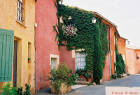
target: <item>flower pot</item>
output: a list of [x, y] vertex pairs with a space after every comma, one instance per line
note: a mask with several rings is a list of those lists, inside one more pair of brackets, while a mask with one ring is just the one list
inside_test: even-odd
[[31, 63], [31, 60], [28, 60], [28, 63]]
[[80, 78], [82, 79], [86, 78], [82, 75], [80, 75]]
[[56, 91], [55, 86], [52, 82], [51, 87], [51, 93], [56, 94], [64, 94], [72, 90], [72, 87], [70, 86], [68, 86], [64, 83], [61, 84], [59, 91]]
[[92, 80], [92, 78], [88, 78], [88, 82], [91, 82]]

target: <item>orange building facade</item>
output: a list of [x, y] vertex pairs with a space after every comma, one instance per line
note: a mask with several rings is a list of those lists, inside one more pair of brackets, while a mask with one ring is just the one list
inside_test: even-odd
[[109, 26], [108, 35], [108, 41], [109, 51], [106, 57], [105, 64], [105, 66], [103, 70], [103, 81], [110, 80], [111, 76], [115, 73], [115, 64], [114, 66], [115, 60], [115, 32], [117, 31], [116, 26], [115, 24], [114, 24], [110, 21], [101, 15], [96, 12], [93, 12], [93, 14], [101, 19], [103, 23]]
[[127, 73], [127, 66], [128, 68], [127, 64], [126, 53], [126, 40], [128, 40], [122, 37], [118, 34], [116, 37], [117, 44], [118, 50], [118, 52], [122, 55], [125, 65], [125, 69]]
[[126, 57], [127, 61], [126, 59], [127, 63], [127, 73], [130, 74], [140, 74], [140, 49], [136, 49], [128, 47], [126, 49]]

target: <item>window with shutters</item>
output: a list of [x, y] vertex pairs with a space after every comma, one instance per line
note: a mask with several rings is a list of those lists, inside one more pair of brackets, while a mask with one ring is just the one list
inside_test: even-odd
[[86, 54], [84, 53], [80, 53], [80, 51], [76, 51], [75, 53], [75, 57], [76, 69], [75, 67], [76, 70], [80, 69], [84, 69], [86, 65]]
[[0, 82], [6, 82], [11, 81], [12, 77], [12, 70], [13, 56], [13, 47], [14, 39], [14, 35], [13, 31], [6, 30], [2, 29], [0, 29]]
[[22, 0], [17, 0], [17, 20], [22, 23], [24, 23], [24, 1]]

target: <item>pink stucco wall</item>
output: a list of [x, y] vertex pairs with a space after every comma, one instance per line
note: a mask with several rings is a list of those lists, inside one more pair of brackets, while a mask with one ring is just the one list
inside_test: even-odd
[[60, 47], [60, 63], [63, 63], [67, 65], [72, 71], [73, 72], [75, 72], [75, 58], [72, 58], [72, 51], [69, 51], [65, 48], [67, 47]]
[[59, 52], [57, 42], [55, 41], [56, 33], [53, 29], [53, 26], [56, 25], [57, 21], [57, 17], [56, 14], [57, 10], [54, 3], [55, 0], [37, 0], [36, 5], [36, 21], [37, 25], [36, 30], [36, 37], [35, 35], [36, 41], [35, 40], [36, 48], [36, 84], [37, 90], [39, 90], [46, 87], [49, 87], [49, 82], [47, 76], [49, 75], [50, 71], [50, 54], [58, 55], [59, 57]]

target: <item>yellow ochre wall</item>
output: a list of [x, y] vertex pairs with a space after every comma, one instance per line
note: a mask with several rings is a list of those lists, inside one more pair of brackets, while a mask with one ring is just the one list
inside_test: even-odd
[[[35, 50], [34, 41], [35, 31], [34, 27], [35, 21], [35, 0], [25, 0], [25, 9], [24, 7], [25, 13], [25, 22], [26, 23], [22, 24], [17, 21], [17, 0], [0, 0], [0, 28], [9, 30], [13, 30], [14, 32], [14, 37], [18, 42], [18, 53], [17, 62], [18, 66], [17, 73], [17, 87], [24, 86], [26, 83], [31, 84], [32, 90], [33, 92], [35, 89]], [[31, 43], [31, 63], [28, 63], [28, 43]], [[1, 82], [0, 81], [0, 86], [1, 88], [3, 84], [6, 84]], [[28, 77], [31, 76], [30, 78]], [[12, 85], [12, 80], [11, 83]]]

